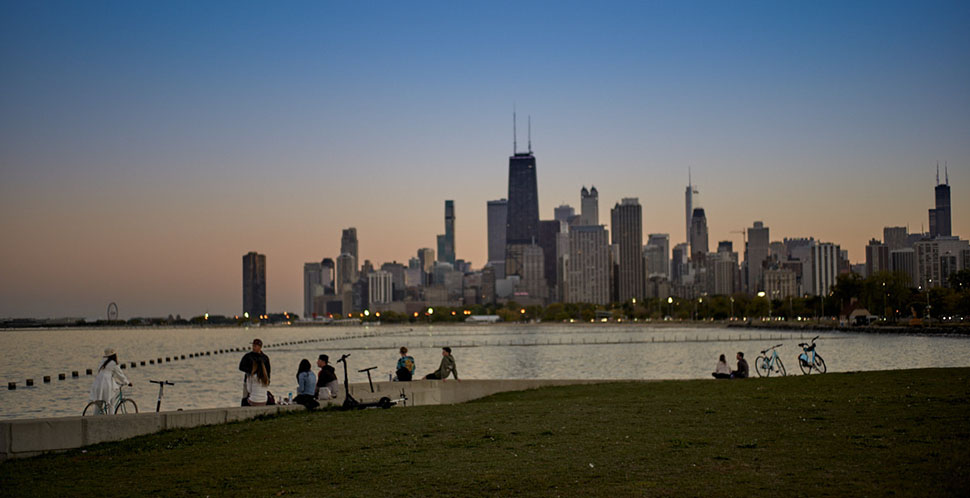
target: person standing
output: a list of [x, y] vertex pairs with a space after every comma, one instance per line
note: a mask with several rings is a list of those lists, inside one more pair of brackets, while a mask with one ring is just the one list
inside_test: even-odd
[[325, 353], [318, 356], [317, 365], [320, 369], [317, 379], [316, 394], [317, 399], [325, 400], [334, 399], [339, 395], [339, 383], [334, 368], [329, 365], [329, 357]]
[[105, 409], [109, 414], [111, 412], [110, 408], [118, 392], [119, 386], [124, 385], [132, 386], [132, 384], [121, 369], [118, 362], [116, 352], [111, 348], [106, 348], [97, 375], [94, 380], [89, 395], [90, 401], [103, 400]]
[[396, 381], [411, 381], [415, 370], [415, 359], [407, 354], [408, 350], [407, 347], [402, 346], [400, 349], [400, 357], [397, 363], [396, 372]]
[[731, 378], [736, 379], [743, 379], [748, 377], [749, 369], [747, 361], [744, 358], [744, 352], [738, 352], [736, 356], [737, 360], [737, 369], [731, 373]]
[[244, 405], [251, 392], [247, 387], [251, 384], [250, 377], [255, 374], [265, 371], [265, 377], [267, 387], [268, 386], [271, 374], [271, 368], [270, 361], [267, 355], [262, 352], [262, 343], [261, 339], [257, 338], [252, 341], [252, 350], [244, 355], [241, 360], [239, 366], [239, 370], [244, 372], [243, 387], [244, 385], [243, 401]]
[[455, 358], [452, 356], [451, 347], [442, 347], [442, 359], [440, 364], [438, 370], [425, 376], [425, 379], [430, 380], [446, 380], [449, 375], [453, 374], [456, 380], [460, 380], [457, 373]]

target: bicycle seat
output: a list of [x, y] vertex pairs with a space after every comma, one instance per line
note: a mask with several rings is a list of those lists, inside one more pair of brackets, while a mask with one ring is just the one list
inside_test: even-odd
[[805, 343], [799, 343], [798, 346], [800, 347], [804, 347], [808, 345]]

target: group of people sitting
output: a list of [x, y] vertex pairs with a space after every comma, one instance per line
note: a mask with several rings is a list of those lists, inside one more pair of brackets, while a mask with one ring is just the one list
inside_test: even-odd
[[739, 351], [736, 355], [737, 361], [737, 369], [732, 371], [726, 360], [725, 355], [721, 354], [715, 370], [712, 374], [713, 377], [717, 379], [743, 379], [748, 377], [749, 370], [747, 361], [744, 358], [744, 353]]
[[[292, 401], [311, 409], [318, 408], [320, 400], [328, 400], [337, 398], [339, 394], [339, 383], [334, 367], [330, 365], [328, 355], [322, 353], [317, 360], [318, 374], [313, 372], [309, 360], [303, 359], [299, 364], [296, 375], [297, 383], [297, 394]], [[276, 404], [275, 398], [269, 390], [271, 369], [269, 357], [262, 350], [262, 341], [257, 338], [252, 341], [252, 350], [244, 355], [239, 364], [239, 370], [245, 373], [242, 406], [259, 406]], [[459, 381], [455, 361], [450, 347], [443, 347], [442, 352], [442, 359], [438, 370], [427, 375], [423, 378], [444, 380], [451, 375]], [[415, 362], [413, 357], [408, 355], [407, 347], [401, 347], [399, 359], [396, 366], [396, 381], [411, 381], [415, 371]]]

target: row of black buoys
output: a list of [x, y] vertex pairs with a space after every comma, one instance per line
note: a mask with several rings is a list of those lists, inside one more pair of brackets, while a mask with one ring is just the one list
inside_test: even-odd
[[43, 382], [46, 383], [50, 383], [51, 381], [51, 377], [49, 376], [44, 376], [43, 378]]
[[58, 380], [64, 380], [66, 379], [66, 375], [64, 373], [60, 373], [59, 375], [58, 373]]
[[34, 383], [33, 379], [27, 379], [26, 381], [26, 385], [29, 387], [34, 385]]

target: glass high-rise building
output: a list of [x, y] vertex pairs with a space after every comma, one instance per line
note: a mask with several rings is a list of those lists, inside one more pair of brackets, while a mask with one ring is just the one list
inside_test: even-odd
[[250, 252], [243, 256], [243, 313], [248, 313], [250, 317], [256, 317], [266, 314], [266, 256], [255, 252]]
[[531, 244], [538, 241], [539, 229], [539, 213], [537, 187], [536, 160], [532, 152], [522, 153], [515, 152], [509, 159], [508, 194], [508, 204], [506, 228], [506, 245], [519, 244]]
[[701, 261], [709, 251], [708, 230], [705, 212], [703, 208], [694, 208], [691, 220], [690, 239], [690, 254], [691, 260]]
[[506, 229], [508, 214], [508, 200], [504, 199], [487, 201], [487, 226], [488, 262], [495, 264], [501, 263], [504, 266], [506, 239]]
[[355, 264], [359, 261], [357, 232], [356, 228], [352, 227], [343, 230], [341, 240], [341, 254], [347, 253], [353, 256]]

